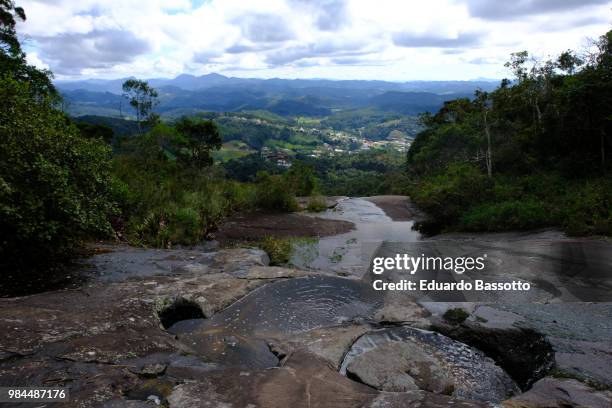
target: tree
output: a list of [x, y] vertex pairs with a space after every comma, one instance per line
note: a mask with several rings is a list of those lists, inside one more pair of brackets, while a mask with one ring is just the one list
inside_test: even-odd
[[191, 165], [200, 169], [212, 165], [213, 161], [211, 153], [211, 150], [218, 150], [222, 144], [222, 139], [217, 126], [214, 121], [182, 117], [176, 124], [176, 129], [179, 133], [180, 137], [178, 142], [179, 152], [179, 156]]
[[570, 75], [574, 74], [578, 68], [584, 64], [584, 61], [580, 57], [576, 56], [572, 50], [568, 50], [561, 53], [557, 59], [556, 65], [560, 70], [565, 72]]
[[23, 8], [15, 6], [14, 1], [10, 0], [0, 0], [0, 77], [5, 77], [9, 76], [19, 81], [26, 81], [30, 83], [28, 90], [37, 98], [53, 97], [55, 104], [60, 100], [59, 95], [56, 90], [51, 81], [52, 75], [50, 71], [44, 70], [40, 70], [33, 66], [27, 64], [26, 60], [26, 56], [22, 49], [17, 36], [16, 29], [17, 20], [26, 21], [26, 15]]
[[527, 79], [528, 72], [525, 65], [529, 56], [528, 51], [519, 51], [521, 52], [512, 53], [510, 61], [505, 63], [504, 66], [510, 69], [519, 82], [519, 83]]
[[111, 230], [107, 217], [113, 209], [110, 188], [110, 148], [101, 141], [82, 137], [74, 124], [55, 108], [49, 99], [37, 100], [32, 97], [29, 83], [3, 77], [0, 81], [0, 228], [2, 235], [0, 242], [0, 269], [21, 271], [41, 265], [71, 252], [83, 239], [106, 234]]
[[143, 122], [153, 123], [158, 119], [157, 115], [152, 113], [153, 108], [158, 104], [158, 94], [156, 90], [148, 85], [149, 84], [145, 81], [134, 79], [129, 79], [123, 83], [122, 87], [124, 94], [123, 96], [129, 100], [129, 104], [134, 109], [138, 126], [139, 132], [142, 135], [142, 126]]
[[489, 104], [489, 97], [488, 93], [478, 90], [475, 94], [475, 102], [482, 112], [483, 122], [483, 128], [486, 138], [487, 149], [485, 159], [486, 157], [486, 165], [488, 177], [491, 178], [492, 176], [492, 147], [491, 132], [489, 120], [488, 116], [491, 110]]
[[71, 254], [82, 240], [97, 236], [102, 236], [111, 231], [108, 216], [115, 210], [111, 199], [110, 148], [97, 138], [88, 139], [82, 136], [72, 121], [56, 108], [59, 97], [51, 82], [51, 73], [28, 65], [15, 32], [16, 20], [25, 20], [25, 12], [8, 0], [0, 0], [0, 232], [0, 268], [8, 281], [27, 277], [26, 273], [40, 268], [48, 269], [51, 263]]
[[317, 179], [313, 167], [306, 164], [300, 161], [294, 161], [290, 169], [283, 175], [293, 193], [299, 196], [309, 196], [317, 189]]

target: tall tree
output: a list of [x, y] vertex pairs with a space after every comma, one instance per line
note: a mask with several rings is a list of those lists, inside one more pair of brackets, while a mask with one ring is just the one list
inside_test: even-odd
[[26, 56], [22, 49], [17, 36], [16, 29], [17, 21], [26, 21], [26, 15], [24, 9], [15, 5], [14, 1], [10, 0], [0, 0], [0, 77], [11, 77], [19, 81], [29, 82], [29, 91], [39, 99], [46, 97], [52, 97], [56, 102], [59, 101], [59, 95], [56, 90], [51, 81], [52, 75], [50, 71], [44, 70], [40, 70], [33, 66], [27, 64]]
[[153, 108], [158, 104], [158, 92], [145, 81], [134, 79], [129, 79], [123, 83], [122, 87], [124, 94], [123, 96], [129, 100], [130, 105], [134, 109], [139, 130], [142, 135], [142, 124], [145, 122], [153, 122], [157, 119], [156, 115], [152, 113]]
[[213, 163], [211, 152], [213, 149], [217, 150], [221, 147], [222, 139], [217, 126], [213, 121], [183, 117], [176, 123], [176, 128], [180, 135], [179, 146], [181, 152], [181, 156], [190, 164], [199, 169], [209, 166]]

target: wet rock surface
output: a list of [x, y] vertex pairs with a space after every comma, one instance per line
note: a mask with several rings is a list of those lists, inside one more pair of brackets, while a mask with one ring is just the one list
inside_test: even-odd
[[[435, 303], [423, 305], [434, 314], [431, 319], [432, 327], [448, 336], [480, 349], [498, 362], [517, 382], [523, 389], [527, 389], [536, 381], [552, 372], [565, 377], [576, 378], [600, 388], [612, 388], [612, 303], [568, 303], [546, 304], [513, 304]], [[461, 324], [451, 324], [443, 319], [444, 311], [457, 306], [468, 311], [469, 317]]]
[[[517, 327], [500, 327], [499, 321], [495, 320], [493, 316], [488, 316], [493, 320], [483, 320], [470, 319], [460, 323], [448, 322], [443, 319], [434, 319], [433, 328], [437, 331], [457, 340], [470, 345], [484, 352], [492, 358], [512, 376], [521, 388], [526, 389], [552, 369], [554, 362], [554, 352], [551, 345], [542, 334], [532, 329]], [[491, 325], [487, 322], [496, 322]]]
[[222, 362], [226, 364], [254, 368], [264, 368], [277, 365], [277, 360], [271, 357], [266, 342], [266, 338], [278, 338], [328, 326], [336, 326], [350, 322], [371, 319], [375, 311], [381, 304], [376, 292], [362, 282], [335, 277], [313, 276], [280, 281], [273, 283], [255, 291], [211, 318], [198, 321], [182, 322], [169, 329], [178, 335], [179, 340], [210, 361]]
[[[319, 240], [317, 255], [304, 268], [268, 266], [269, 259], [263, 251], [248, 248], [222, 249], [213, 246], [194, 249], [150, 250], [103, 244], [82, 271], [87, 281], [71, 289], [0, 300], [0, 385], [69, 386], [71, 401], [65, 407], [303, 407], [482, 407], [501, 402], [507, 407], [574, 406], [609, 406], [612, 306], [608, 304], [540, 304], [420, 303], [403, 293], [375, 293], [367, 277], [362, 280], [363, 264], [382, 241], [415, 240], [421, 237], [410, 230], [412, 221], [398, 221], [410, 203], [400, 197], [383, 197], [376, 200], [346, 199], [318, 217], [324, 220], [343, 220], [355, 230]], [[465, 309], [463, 318], [450, 323], [442, 317], [449, 308]], [[525, 249], [525, 243], [508, 240], [509, 245]], [[528, 392], [519, 395], [512, 378]], [[539, 234], [538, 240], [562, 238]], [[260, 232], [279, 225], [261, 225]], [[492, 238], [497, 247], [505, 238]], [[592, 246], [602, 254], [602, 244]], [[581, 248], [568, 245], [571, 253]], [[520, 241], [531, 236], [514, 237]]]
[[609, 391], [598, 391], [578, 381], [571, 379], [562, 379], [546, 377], [535, 383], [532, 389], [503, 403], [504, 408], [527, 408], [574, 407], [607, 408], [612, 406], [612, 393]]
[[481, 352], [438, 333], [406, 327], [395, 327], [371, 332], [361, 337], [353, 345], [343, 361], [341, 372], [346, 372], [349, 376], [381, 390], [399, 392], [419, 389], [440, 394], [446, 394], [468, 399], [498, 402], [518, 392], [518, 388], [509, 376], [498, 366]]

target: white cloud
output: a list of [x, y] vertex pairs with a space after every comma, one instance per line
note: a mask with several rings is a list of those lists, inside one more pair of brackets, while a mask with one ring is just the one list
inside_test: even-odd
[[553, 0], [520, 0], [515, 8], [491, 6], [502, 2], [491, 0], [431, 0], [425, 1], [365, 0], [55, 0], [23, 0], [18, 3], [26, 10], [28, 20], [19, 26], [19, 32], [26, 41], [30, 61], [40, 66], [48, 66], [60, 77], [118, 77], [132, 75], [143, 77], [173, 76], [182, 73], [200, 74], [214, 71], [241, 76], [359, 78], [399, 80], [418, 79], [464, 79], [505, 75], [503, 67], [493, 62], [503, 60], [510, 52], [524, 49], [554, 53], [581, 45], [584, 37], [602, 35], [610, 26], [610, 1], [598, 0], [557, 2]]

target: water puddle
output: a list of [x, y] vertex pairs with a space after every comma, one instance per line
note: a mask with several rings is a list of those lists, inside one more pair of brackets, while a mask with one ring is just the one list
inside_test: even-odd
[[420, 234], [412, 229], [414, 221], [394, 221], [384, 213], [385, 212], [373, 203], [362, 198], [348, 198], [339, 202], [335, 208], [315, 215], [320, 218], [349, 221], [356, 225], [354, 230], [344, 234], [322, 238], [317, 242], [305, 242], [297, 244], [291, 262], [295, 266], [302, 269], [308, 269], [332, 271], [344, 276], [361, 277], [367, 270], [370, 258], [383, 241], [404, 242], [413, 242], [420, 239]]

